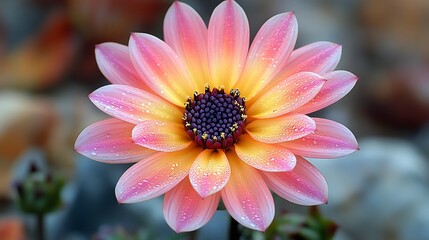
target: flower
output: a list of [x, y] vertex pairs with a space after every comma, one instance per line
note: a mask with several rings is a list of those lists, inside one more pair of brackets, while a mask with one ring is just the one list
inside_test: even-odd
[[341, 46], [327, 42], [318, 42], [293, 50], [297, 36], [297, 22], [293, 12], [273, 16], [262, 26], [249, 48], [249, 25], [245, 13], [236, 2], [229, 0], [223, 2], [214, 10], [207, 28], [199, 15], [188, 5], [175, 1], [166, 14], [164, 25], [164, 41], [148, 34], [132, 33], [127, 47], [114, 43], [104, 43], [96, 46], [96, 58], [100, 69], [112, 84], [98, 89], [88, 96], [95, 105], [113, 118], [96, 123], [85, 129], [76, 140], [75, 149], [82, 154], [97, 161], [108, 163], [122, 163], [137, 162], [122, 175], [116, 186], [116, 197], [120, 203], [131, 203], [151, 199], [164, 194], [163, 214], [167, 222], [176, 232], [191, 231], [199, 228], [211, 219], [221, 199], [232, 217], [247, 228], [264, 231], [274, 218], [274, 202], [270, 190], [291, 202], [303, 205], [315, 205], [327, 202], [327, 183], [322, 175], [305, 157], [328, 158], [346, 155], [358, 149], [354, 135], [343, 125], [326, 119], [312, 118], [305, 115], [334, 103], [351, 90], [357, 80], [356, 76], [346, 71], [333, 71], [339, 61]]

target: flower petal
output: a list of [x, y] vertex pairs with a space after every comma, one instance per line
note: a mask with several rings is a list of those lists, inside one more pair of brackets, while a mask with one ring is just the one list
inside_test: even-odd
[[301, 114], [292, 114], [290, 115], [286, 115], [274, 118], [264, 119], [255, 120], [249, 123], [246, 127], [246, 132], [254, 139], [261, 142], [268, 143], [276, 143], [294, 140], [302, 137], [307, 135], [311, 133], [316, 129], [316, 125], [313, 119], [305, 115]]
[[358, 79], [355, 75], [349, 72], [345, 71], [333, 71], [322, 76], [328, 80], [323, 86], [319, 93], [311, 100], [307, 103], [296, 110], [296, 112], [305, 113], [310, 113], [321, 109], [334, 103], [346, 95], [353, 87]]
[[344, 126], [336, 122], [330, 120], [317, 118], [313, 118], [316, 123], [316, 130], [312, 133], [302, 138], [287, 142], [281, 143], [281, 145], [287, 147], [294, 153], [301, 156], [313, 158], [335, 158], [347, 155], [357, 150], [358, 150], [358, 144], [356, 139], [350, 130], [349, 130]]
[[103, 74], [111, 83], [116, 84], [121, 84], [128, 85], [148, 91], [150, 91], [148, 87], [144, 82], [138, 75], [130, 59], [128, 47], [117, 43], [106, 42], [108, 43], [97, 44], [95, 51], [95, 55], [98, 66], [100, 70]]
[[253, 167], [265, 171], [290, 171], [295, 167], [296, 161], [295, 155], [290, 151], [286, 148], [279, 145], [273, 144], [267, 144], [256, 141], [252, 139], [249, 135], [246, 134], [241, 136], [239, 140], [235, 145], [235, 150], [240, 159]]
[[164, 38], [166, 43], [175, 51], [177, 55], [183, 59], [192, 78], [199, 90], [203, 89], [205, 83], [210, 83], [210, 73], [207, 52], [207, 29], [204, 22], [195, 10], [187, 4], [175, 1], [167, 12], [164, 22]]
[[340, 45], [328, 42], [317, 42], [307, 45], [293, 51], [286, 67], [274, 78], [280, 81], [296, 73], [301, 72], [313, 72], [319, 74], [323, 74], [334, 70], [339, 62], [341, 56], [342, 48]]
[[94, 160], [107, 163], [127, 163], [139, 161], [157, 152], [132, 143], [131, 132], [135, 125], [112, 118], [95, 123], [84, 129], [80, 134], [77, 139], [74, 147], [76, 151], [85, 156]]
[[193, 161], [198, 155], [201, 150], [199, 147], [192, 145], [186, 149], [171, 153], [157, 153], [133, 165], [122, 175], [117, 184], [115, 190], [117, 200], [121, 203], [132, 203], [151, 199], [159, 196], [170, 190], [186, 177]]
[[101, 110], [114, 117], [131, 123], [137, 124], [140, 122], [150, 119], [154, 119], [177, 122], [181, 122], [181, 117], [183, 113], [176, 107], [168, 102], [156, 96], [142, 90], [128, 86], [122, 85], [116, 85], [114, 84], [101, 87], [89, 95], [89, 97], [94, 104]]
[[192, 185], [201, 197], [206, 197], [221, 190], [225, 185], [230, 177], [231, 171], [227, 158], [223, 150], [218, 150], [207, 149], [200, 153], [200, 154], [192, 165], [189, 173], [189, 177]]
[[281, 197], [291, 202], [301, 205], [319, 205], [327, 202], [328, 198], [328, 188], [327, 183], [322, 174], [308, 161], [301, 157], [297, 156], [297, 163], [295, 167], [292, 171], [284, 172], [263, 172], [263, 175], [269, 188]]
[[250, 99], [256, 95], [264, 87], [269, 83], [272, 77], [288, 63], [287, 61], [294, 47], [297, 38], [298, 26], [294, 13], [290, 12], [274, 16], [265, 23], [258, 32], [250, 48], [246, 64], [239, 82], [236, 84], [244, 96], [248, 99]]
[[197, 89], [188, 73], [186, 68], [182, 61], [170, 47], [163, 41], [153, 36], [142, 33], [132, 33], [129, 42], [129, 47], [132, 61], [137, 71], [151, 89], [158, 94], [178, 106], [182, 107], [188, 96], [192, 95], [195, 90]]
[[249, 46], [249, 24], [246, 16], [242, 8], [234, 1], [224, 1], [214, 10], [209, 22], [208, 31], [208, 53], [212, 79], [215, 88], [224, 84], [227, 90], [232, 88], [238, 80], [244, 66]]
[[308, 72], [300, 72], [280, 82], [271, 88], [267, 88], [260, 97], [255, 98], [255, 101], [249, 103], [247, 114], [252, 117], [259, 118], [270, 118], [282, 115], [296, 109], [309, 101], [316, 96], [322, 87], [326, 80], [317, 74]]
[[189, 146], [192, 142], [188, 135], [184, 129], [183, 125], [169, 122], [152, 120], [142, 122], [135, 127], [132, 132], [132, 138], [135, 143], [148, 148], [151, 149], [164, 152], [172, 152], [180, 150], [185, 148]]
[[193, 188], [190, 183], [188, 178], [186, 178], [174, 188], [166, 193], [164, 197], [163, 210], [164, 217], [169, 226], [178, 233], [183, 232], [193, 231], [205, 225], [212, 217], [216, 211], [220, 198], [220, 193], [213, 194], [203, 199]]
[[245, 227], [261, 231], [265, 231], [266, 229], [271, 223], [274, 217], [274, 202], [270, 191], [261, 176], [256, 170], [239, 160], [233, 151], [228, 151], [227, 156], [230, 162], [232, 173], [230, 179], [226, 185], [221, 191], [221, 196], [227, 210], [233, 218]]

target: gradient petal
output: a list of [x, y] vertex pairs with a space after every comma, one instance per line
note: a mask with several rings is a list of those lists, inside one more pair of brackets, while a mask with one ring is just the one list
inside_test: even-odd
[[296, 110], [296, 112], [305, 113], [310, 113], [324, 108], [334, 103], [346, 95], [353, 88], [355, 84], [358, 79], [355, 75], [349, 72], [345, 71], [333, 71], [322, 76], [328, 80], [323, 86], [319, 93], [311, 100], [307, 103]]
[[208, 27], [208, 53], [212, 79], [215, 88], [224, 84], [227, 90], [232, 88], [238, 80], [244, 66], [249, 46], [249, 24], [246, 16], [242, 8], [234, 1], [227, 0], [219, 4], [213, 12]]
[[235, 154], [233, 151], [227, 151], [226, 153], [231, 165], [231, 171], [232, 173], [230, 179], [226, 185], [221, 191], [221, 196], [227, 210], [233, 218], [245, 227], [261, 231], [265, 231], [266, 229], [271, 223], [274, 217], [275, 208], [274, 207], [274, 202], [270, 191], [262, 178], [256, 170], [242, 162]]
[[135, 125], [112, 118], [95, 123], [89, 126], [82, 131], [78, 137], [75, 143], [74, 149], [81, 154], [91, 159], [102, 162], [109, 163], [127, 163], [139, 161], [157, 152], [132, 143], [131, 132]]
[[174, 187], [186, 177], [194, 159], [196, 158], [201, 150], [199, 147], [192, 145], [186, 149], [171, 153], [157, 153], [133, 165], [122, 175], [117, 184], [115, 190], [117, 200], [121, 203], [131, 203], [138, 202], [154, 198], [160, 196]]
[[269, 83], [272, 77], [288, 63], [287, 61], [294, 47], [297, 38], [298, 28], [298, 24], [294, 13], [289, 12], [274, 16], [265, 23], [258, 32], [253, 41], [248, 55], [246, 64], [237, 86], [243, 95], [248, 99], [250, 99], [256, 95], [264, 87]]
[[255, 168], [265, 171], [271, 171], [275, 172], [280, 171], [290, 171], [295, 167], [296, 161], [295, 155], [290, 151], [286, 148], [279, 145], [273, 144], [267, 144], [256, 141], [252, 139], [249, 135], [246, 134], [241, 136], [239, 140], [235, 145], [235, 150], [240, 159]]
[[347, 155], [357, 150], [358, 150], [358, 143], [351, 131], [344, 126], [336, 122], [330, 120], [317, 118], [313, 118], [316, 123], [316, 130], [312, 133], [302, 138], [287, 142], [281, 143], [281, 145], [287, 147], [294, 153], [301, 156], [313, 158], [335, 158]]
[[188, 96], [190, 96], [197, 89], [188, 73], [186, 68], [182, 61], [170, 47], [163, 41], [151, 35], [140, 33], [133, 33], [130, 38], [129, 45], [131, 59], [137, 71], [151, 89], [158, 94], [178, 106], [182, 107]]
[[307, 45], [293, 51], [286, 67], [275, 77], [276, 81], [280, 81], [296, 73], [301, 72], [313, 72], [319, 74], [323, 74], [331, 71], [335, 69], [340, 60], [342, 49], [340, 45], [328, 42], [317, 42]]
[[301, 157], [297, 156], [297, 163], [294, 169], [288, 172], [262, 172], [262, 173], [269, 188], [281, 197], [291, 202], [302, 205], [317, 205], [327, 203], [328, 199], [328, 188], [327, 183], [322, 174], [308, 161]]
[[246, 127], [246, 132], [254, 139], [260, 142], [269, 143], [277, 143], [294, 140], [300, 138], [309, 134], [313, 132], [316, 128], [315, 121], [311, 118], [303, 114], [291, 114], [274, 118], [264, 119], [255, 120], [249, 123]]
[[202, 151], [195, 161], [192, 165], [189, 173], [189, 177], [192, 185], [201, 197], [206, 197], [221, 190], [229, 180], [231, 174], [231, 170], [229, 165], [228, 160], [223, 150], [217, 150], [207, 149]]
[[193, 188], [190, 183], [188, 178], [186, 178], [174, 188], [166, 193], [164, 197], [163, 210], [164, 217], [171, 228], [178, 233], [183, 232], [193, 231], [205, 225], [212, 217], [216, 211], [220, 198], [220, 193], [213, 194], [203, 199]]
[[154, 119], [177, 122], [181, 122], [181, 117], [183, 114], [178, 108], [166, 101], [156, 96], [137, 88], [123, 85], [116, 85], [114, 84], [101, 87], [89, 95], [89, 97], [94, 104], [101, 110], [114, 117], [131, 123], [137, 124], [140, 122], [150, 119]]
[[152, 120], [147, 120], [149, 121], [144, 121], [137, 125], [132, 131], [132, 138], [135, 143], [153, 150], [165, 152], [172, 152], [176, 151], [181, 150], [189, 146], [192, 142], [188, 135], [184, 130], [184, 128], [182, 124], [173, 123], [169, 122]]
[[194, 82], [198, 89], [201, 93], [204, 88], [205, 83], [211, 83], [210, 78], [210, 73], [207, 52], [207, 29], [204, 22], [195, 10], [187, 4], [175, 1], [168, 11], [164, 20], [164, 38], [166, 43], [174, 50], [177, 55], [183, 59]]
[[248, 115], [255, 118], [270, 118], [279, 116], [294, 110], [306, 103], [316, 96], [326, 81], [323, 77], [314, 73], [306, 72], [300, 72], [280, 82], [274, 86], [269, 88], [262, 92], [262, 95], [256, 98], [255, 102], [250, 102], [247, 112]]
[[138, 75], [130, 59], [128, 47], [117, 43], [108, 42], [100, 44], [96, 45], [95, 53], [96, 61], [100, 70], [103, 74], [111, 83], [116, 84], [121, 84], [128, 85], [148, 91], [151, 91], [141, 78]]

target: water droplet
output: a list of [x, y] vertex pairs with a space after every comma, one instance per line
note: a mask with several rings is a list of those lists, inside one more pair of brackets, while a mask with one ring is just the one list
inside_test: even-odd
[[94, 152], [91, 152], [92, 157], [93, 156], [96, 156], [97, 154], [97, 153], [93, 151]]

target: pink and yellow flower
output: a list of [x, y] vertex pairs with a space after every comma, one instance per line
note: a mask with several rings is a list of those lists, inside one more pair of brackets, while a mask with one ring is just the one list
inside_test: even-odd
[[208, 222], [215, 212], [221, 199], [231, 216], [246, 227], [263, 231], [270, 225], [274, 216], [274, 202], [270, 190], [291, 202], [303, 205], [315, 205], [327, 202], [327, 184], [321, 173], [304, 157], [329, 158], [347, 155], [358, 148], [356, 139], [346, 127], [333, 121], [310, 117], [306, 115], [332, 104], [349, 92], [358, 78], [348, 71], [333, 71], [340, 59], [341, 46], [327, 42], [318, 42], [293, 50], [298, 32], [297, 20], [292, 12], [280, 14], [269, 19], [261, 28], [250, 46], [248, 20], [242, 8], [233, 0], [223, 1], [214, 11], [207, 28], [200, 16], [188, 5], [175, 1], [168, 11], [164, 23], [164, 41], [148, 34], [132, 33], [127, 47], [113, 42], [96, 46], [96, 59], [101, 71], [112, 84], [98, 89], [88, 96], [95, 105], [113, 118], [96, 123], [83, 130], [76, 142], [75, 149], [82, 154], [97, 161], [108, 163], [136, 163], [123, 174], [116, 185], [116, 197], [120, 203], [131, 203], [151, 199], [165, 194], [163, 212], [167, 222], [176, 232], [191, 231], [199, 228]]

